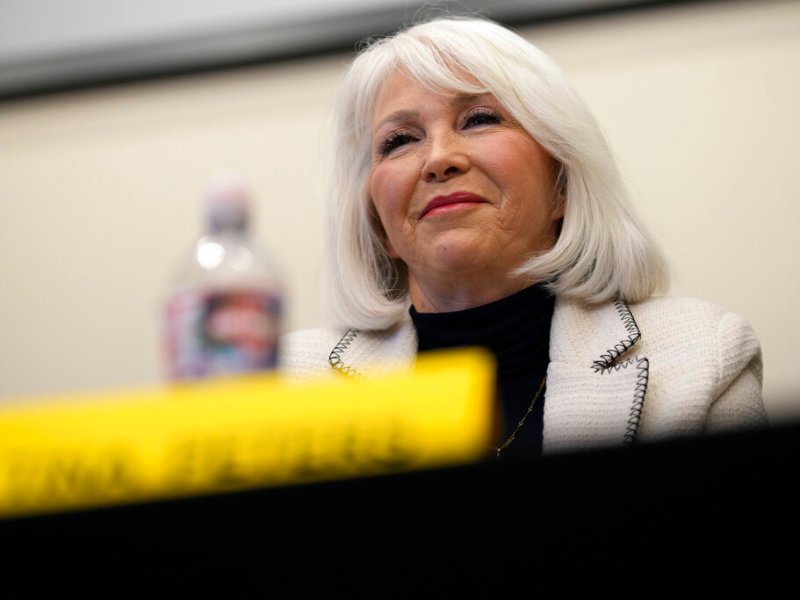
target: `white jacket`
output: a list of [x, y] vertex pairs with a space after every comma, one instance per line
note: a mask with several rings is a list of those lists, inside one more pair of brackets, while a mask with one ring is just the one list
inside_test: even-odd
[[[543, 443], [545, 453], [587, 449], [602, 445], [615, 445], [767, 425], [767, 417], [762, 399], [762, 367], [760, 345], [751, 327], [740, 315], [726, 311], [714, 303], [695, 299], [658, 297], [628, 306], [624, 301], [592, 306], [557, 298], [551, 327], [550, 358], [545, 399]], [[290, 333], [282, 338], [280, 367], [285, 376], [310, 380], [327, 377], [336, 371], [365, 378], [384, 369], [412, 365], [417, 351], [416, 333], [410, 318], [385, 331], [313, 329]]]

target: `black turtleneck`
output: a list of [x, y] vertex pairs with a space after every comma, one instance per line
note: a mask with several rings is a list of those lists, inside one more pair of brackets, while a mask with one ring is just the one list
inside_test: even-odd
[[[447, 313], [420, 313], [412, 306], [409, 312], [417, 331], [419, 352], [457, 347], [480, 346], [489, 350], [495, 357], [498, 369], [497, 376], [501, 429], [495, 445], [501, 445], [512, 433], [530, 405], [545, 375], [549, 361], [549, 338], [555, 299], [542, 284], [536, 284], [503, 299], [478, 307]], [[542, 446], [544, 394], [543, 390], [525, 424], [517, 433], [515, 439], [502, 453], [503, 458], [540, 455]]]

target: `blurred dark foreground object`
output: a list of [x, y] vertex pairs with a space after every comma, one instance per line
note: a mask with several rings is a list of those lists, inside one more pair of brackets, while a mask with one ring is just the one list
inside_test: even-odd
[[623, 449], [558, 455], [536, 460], [495, 463], [244, 492], [114, 508], [0, 521], [4, 585], [9, 589], [25, 589], [28, 597], [43, 592], [77, 592], [84, 596], [115, 596], [118, 592], [221, 593], [226, 597], [273, 593], [282, 598], [324, 594], [347, 597], [406, 597], [433, 593], [451, 596], [468, 593], [497, 598], [520, 591], [651, 593], [656, 590], [677, 592], [776, 591], [788, 584], [796, 562], [800, 500], [796, 482], [800, 455], [800, 423], [785, 423], [772, 429], [658, 443]]

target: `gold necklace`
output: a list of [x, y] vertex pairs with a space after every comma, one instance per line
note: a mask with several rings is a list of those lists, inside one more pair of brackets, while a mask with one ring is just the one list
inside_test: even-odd
[[526, 412], [519, 421], [516, 427], [507, 440], [500, 446], [494, 448], [498, 460], [501, 456], [501, 453], [513, 442], [518, 432], [524, 425], [527, 418], [533, 411], [535, 405], [546, 383], [546, 374], [542, 380], [537, 391], [532, 400]]

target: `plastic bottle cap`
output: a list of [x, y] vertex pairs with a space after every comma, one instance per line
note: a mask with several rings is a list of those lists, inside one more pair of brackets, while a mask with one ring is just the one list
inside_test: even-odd
[[229, 171], [221, 171], [212, 178], [208, 186], [206, 194], [206, 212], [209, 228], [213, 231], [224, 229], [240, 229], [246, 227], [250, 215], [251, 207], [250, 193], [245, 183], [236, 173]]

